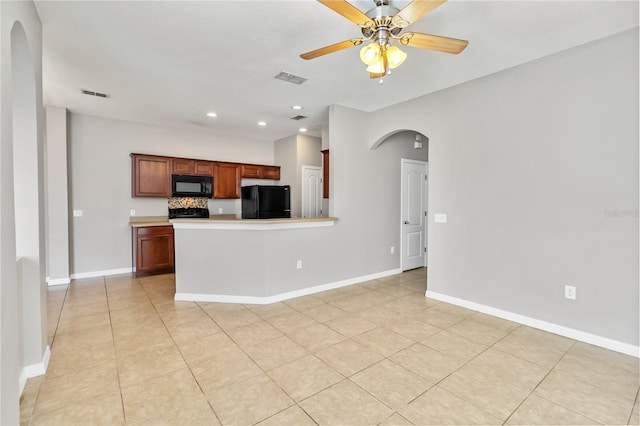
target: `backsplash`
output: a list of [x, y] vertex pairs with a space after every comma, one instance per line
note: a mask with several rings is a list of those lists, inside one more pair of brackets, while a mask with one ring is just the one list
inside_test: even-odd
[[208, 199], [204, 197], [172, 197], [168, 199], [168, 209], [187, 208], [208, 208]]

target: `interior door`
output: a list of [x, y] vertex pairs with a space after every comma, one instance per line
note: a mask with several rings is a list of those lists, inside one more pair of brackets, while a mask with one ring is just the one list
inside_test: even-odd
[[420, 267], [426, 266], [426, 188], [427, 162], [403, 159], [401, 167], [402, 171], [401, 240], [401, 267], [403, 271]]
[[320, 167], [306, 166], [302, 166], [302, 191], [301, 195], [302, 201], [302, 217], [320, 217], [322, 213], [321, 211], [322, 203], [322, 173]]

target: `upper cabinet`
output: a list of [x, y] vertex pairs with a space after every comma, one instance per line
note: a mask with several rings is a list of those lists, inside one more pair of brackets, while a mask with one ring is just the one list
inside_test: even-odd
[[209, 161], [199, 160], [195, 160], [195, 165], [194, 163], [195, 171], [195, 175], [206, 176], [213, 176], [213, 163]]
[[189, 175], [201, 175], [212, 176], [213, 170], [212, 162], [208, 161], [180, 158], [173, 158], [172, 163], [172, 174]]
[[264, 166], [247, 164], [242, 164], [241, 169], [241, 178], [253, 178], [258, 179], [262, 178]]
[[329, 198], [329, 149], [321, 151], [323, 155], [323, 198]]
[[171, 158], [136, 154], [131, 154], [132, 160], [132, 197], [156, 197], [169, 198], [171, 195]]
[[280, 180], [280, 167], [278, 166], [257, 165], [247, 164], [241, 164], [241, 177], [244, 178], [263, 179], [276, 180]]
[[224, 163], [214, 162], [213, 167], [213, 198], [240, 198], [241, 172], [242, 164], [230, 163]]
[[280, 180], [280, 167], [278, 166], [263, 166], [263, 178], [266, 179], [276, 180]]
[[241, 178], [280, 180], [280, 166], [258, 165], [200, 160], [198, 159], [176, 158], [132, 153], [132, 197], [150, 197], [167, 198], [171, 197], [171, 174], [209, 176], [213, 176], [213, 198], [225, 198], [229, 199], [240, 198]]
[[178, 158], [174, 158], [172, 161], [172, 174], [187, 175], [192, 175], [194, 172], [194, 168], [195, 160], [189, 159]]

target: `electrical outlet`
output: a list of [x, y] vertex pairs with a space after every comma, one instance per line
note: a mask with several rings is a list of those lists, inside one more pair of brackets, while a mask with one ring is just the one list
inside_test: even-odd
[[395, 248], [396, 247], [392, 246], [390, 248], [390, 253], [393, 254], [395, 253]]
[[130, 216], [135, 216], [136, 214], [136, 213], [135, 209], [131, 209], [130, 212]]
[[576, 288], [575, 286], [565, 285], [565, 298], [568, 299], [575, 300], [576, 298]]
[[223, 213], [223, 208], [219, 207], [221, 208], [218, 208], [218, 213], [221, 214]]
[[296, 265], [297, 269], [302, 269], [303, 266], [302, 261], [303, 260], [297, 260], [297, 261]]

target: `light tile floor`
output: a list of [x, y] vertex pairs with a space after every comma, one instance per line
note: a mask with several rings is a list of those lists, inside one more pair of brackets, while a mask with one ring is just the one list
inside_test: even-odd
[[145, 278], [115, 277], [74, 281], [71, 285], [48, 289], [49, 343], [53, 351], [46, 376], [29, 380], [21, 400], [22, 425], [57, 424], [178, 424], [293, 425], [336, 424], [344, 425], [527, 424], [639, 424], [638, 393], [638, 359], [426, 298], [426, 269], [418, 270], [270, 305], [174, 302], [174, 275], [165, 275]]

